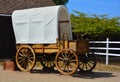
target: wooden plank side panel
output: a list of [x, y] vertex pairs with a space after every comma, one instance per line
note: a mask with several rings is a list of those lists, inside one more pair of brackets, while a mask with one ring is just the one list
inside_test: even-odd
[[34, 49], [39, 48], [58, 48], [58, 45], [56, 44], [36, 44], [32, 45], [33, 50]]
[[56, 44], [35, 44], [37, 45], [32, 45], [33, 50], [34, 48], [35, 53], [55, 53], [59, 51], [58, 49], [58, 45]]
[[89, 41], [85, 40], [77, 40], [76, 43], [76, 52], [79, 54], [84, 54], [89, 52]]
[[35, 53], [57, 53], [59, 51], [58, 48], [36, 48], [34, 49]]
[[69, 49], [71, 49], [75, 51], [76, 51], [76, 41], [69, 41]]

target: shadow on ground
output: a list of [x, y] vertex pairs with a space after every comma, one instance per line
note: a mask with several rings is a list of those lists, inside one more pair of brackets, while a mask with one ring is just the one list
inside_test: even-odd
[[[117, 76], [112, 74], [114, 73], [106, 72], [76, 72], [75, 74], [71, 75], [71, 77], [80, 78], [86, 79], [90, 79], [103, 78], [108, 78], [115, 77]], [[48, 74], [46, 73], [51, 74], [58, 74], [62, 75], [56, 70], [51, 69], [53, 70], [45, 70], [39, 69], [35, 69], [30, 72], [36, 74], [34, 73], [40, 74]]]
[[101, 78], [106, 78], [115, 77], [117, 76], [112, 74], [114, 73], [106, 72], [78, 72], [73, 75], [71, 76], [74, 77], [86, 79], [90, 79]]
[[51, 69], [34, 69], [30, 71], [31, 73], [42, 74], [48, 74], [46, 73], [50, 74], [52, 73], [53, 74], [60, 74], [57, 70]]

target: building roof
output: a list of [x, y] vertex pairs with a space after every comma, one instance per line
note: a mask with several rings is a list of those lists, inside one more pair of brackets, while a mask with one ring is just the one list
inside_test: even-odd
[[0, 14], [6, 14], [11, 15], [14, 10], [26, 9], [30, 8], [41, 7], [49, 6], [53, 6], [56, 4], [51, 0], [0, 0]]

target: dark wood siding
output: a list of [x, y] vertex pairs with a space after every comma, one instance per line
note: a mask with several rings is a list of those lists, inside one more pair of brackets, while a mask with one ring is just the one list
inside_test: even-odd
[[12, 25], [12, 21], [10, 16], [0, 16], [0, 58], [13, 58], [11, 57], [15, 56], [16, 49], [15, 40], [13, 29]]

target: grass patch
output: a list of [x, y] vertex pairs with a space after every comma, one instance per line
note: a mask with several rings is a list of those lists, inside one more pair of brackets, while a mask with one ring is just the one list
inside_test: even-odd
[[105, 71], [116, 72], [120, 72], [120, 66], [116, 64], [110, 64], [106, 66], [105, 64], [101, 63], [97, 63], [97, 64], [94, 70], [101, 71]]

